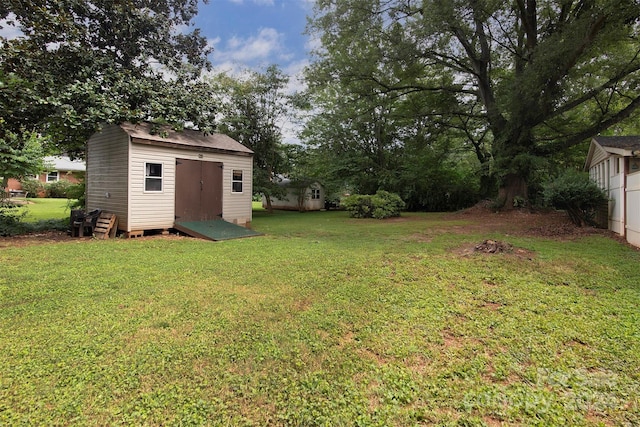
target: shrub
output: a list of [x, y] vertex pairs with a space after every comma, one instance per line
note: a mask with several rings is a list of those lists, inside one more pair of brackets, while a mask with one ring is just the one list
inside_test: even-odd
[[70, 209], [84, 209], [86, 204], [85, 182], [82, 182], [77, 184], [72, 184], [69, 188], [67, 192], [67, 197], [70, 199], [69, 206]]
[[574, 170], [568, 170], [555, 179], [546, 183], [543, 190], [543, 196], [546, 203], [554, 208], [566, 210], [573, 223], [579, 226], [587, 225], [594, 225], [594, 219], [595, 213], [598, 207], [607, 202], [607, 197], [603, 191], [590, 179], [588, 174], [583, 172], [578, 172]]
[[27, 213], [17, 205], [10, 202], [0, 202], [0, 236], [6, 237], [7, 236], [12, 236], [24, 233], [26, 228], [22, 220]]
[[380, 190], [374, 195], [354, 195], [346, 197], [342, 200], [341, 204], [349, 213], [351, 217], [358, 218], [370, 218], [381, 219], [400, 216], [400, 212], [404, 207], [404, 201], [396, 194]]
[[39, 180], [26, 178], [21, 180], [21, 184], [23, 191], [27, 192], [27, 196], [32, 197], [38, 197], [38, 194], [44, 191], [44, 185]]
[[53, 198], [68, 198], [68, 193], [73, 184], [68, 181], [64, 180], [60, 180], [55, 182], [49, 183], [45, 185], [46, 197]]

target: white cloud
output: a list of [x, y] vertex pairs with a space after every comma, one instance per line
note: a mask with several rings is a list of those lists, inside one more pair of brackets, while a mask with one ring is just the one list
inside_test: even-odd
[[284, 43], [284, 35], [273, 28], [261, 28], [257, 34], [246, 38], [235, 36], [223, 43], [220, 38], [210, 39], [208, 43], [215, 48], [212, 58], [214, 63], [217, 64], [228, 62], [235, 62], [251, 66], [258, 62], [282, 60], [290, 59], [291, 55], [285, 52]]
[[286, 93], [291, 94], [302, 91], [306, 89], [306, 85], [303, 80], [303, 72], [305, 67], [309, 65], [309, 61], [306, 59], [301, 60], [289, 63], [282, 71], [290, 77], [289, 82], [287, 86]]

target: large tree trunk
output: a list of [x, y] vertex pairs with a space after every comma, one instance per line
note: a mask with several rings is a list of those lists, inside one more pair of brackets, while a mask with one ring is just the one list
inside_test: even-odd
[[500, 186], [497, 200], [500, 207], [507, 210], [512, 209], [515, 207], [520, 207], [518, 203], [514, 203], [514, 201], [519, 201], [526, 202], [528, 198], [527, 184], [525, 179], [521, 175], [510, 173], [503, 178]]

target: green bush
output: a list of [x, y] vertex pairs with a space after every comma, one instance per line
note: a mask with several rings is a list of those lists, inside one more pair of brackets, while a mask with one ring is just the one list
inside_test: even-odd
[[55, 182], [49, 183], [45, 185], [46, 197], [51, 198], [69, 198], [68, 194], [74, 185], [68, 181], [64, 180], [60, 180]]
[[39, 180], [26, 178], [21, 181], [22, 189], [26, 192], [28, 197], [37, 197], [40, 192], [44, 191], [44, 185]]
[[67, 196], [70, 200], [69, 207], [71, 209], [84, 209], [86, 204], [85, 184], [86, 183], [82, 182], [77, 184], [72, 184], [67, 191]]
[[594, 219], [595, 213], [598, 207], [607, 202], [607, 195], [589, 177], [588, 173], [571, 170], [567, 170], [561, 175], [544, 185], [543, 196], [546, 203], [554, 208], [566, 210], [572, 220], [577, 226], [590, 225], [594, 225]]
[[347, 197], [342, 200], [341, 204], [349, 213], [351, 217], [358, 218], [370, 218], [381, 219], [400, 216], [400, 212], [405, 206], [404, 201], [396, 194], [380, 190], [374, 195], [352, 195]]
[[22, 220], [27, 213], [17, 205], [10, 202], [2, 202], [0, 205], [0, 236], [6, 237], [7, 236], [12, 236], [24, 233], [26, 228]]

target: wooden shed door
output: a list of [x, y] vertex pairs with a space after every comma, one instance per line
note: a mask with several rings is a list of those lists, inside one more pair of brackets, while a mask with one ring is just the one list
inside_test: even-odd
[[212, 162], [183, 159], [177, 159], [175, 180], [176, 184], [175, 197], [175, 216], [178, 221], [201, 221], [217, 219], [222, 219], [222, 196], [223, 164], [219, 162]]

